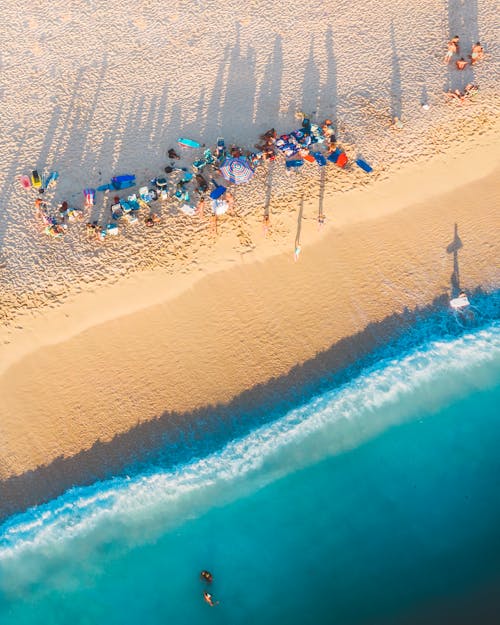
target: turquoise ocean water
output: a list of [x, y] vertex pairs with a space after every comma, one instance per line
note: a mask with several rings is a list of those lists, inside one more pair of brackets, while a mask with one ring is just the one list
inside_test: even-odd
[[[141, 472], [72, 491], [45, 505], [10, 519], [0, 527], [0, 625], [65, 624], [232, 624], [491, 623], [500, 622], [500, 328], [496, 295], [483, 300], [490, 313], [465, 322], [444, 316], [424, 320], [404, 338], [338, 384], [221, 447], [200, 449], [197, 459], [172, 467], [151, 467]], [[211, 592], [221, 603], [212, 609], [202, 601], [203, 585], [197, 576], [203, 567], [215, 574]]]

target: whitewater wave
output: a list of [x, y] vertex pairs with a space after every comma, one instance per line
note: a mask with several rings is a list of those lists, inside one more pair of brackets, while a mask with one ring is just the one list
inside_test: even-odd
[[[73, 489], [57, 499], [12, 518], [0, 528], [0, 573], [7, 573], [14, 563], [24, 561], [24, 579], [41, 574], [40, 557], [53, 561], [65, 555], [70, 543], [73, 556], [80, 551], [86, 558], [91, 548], [117, 541], [123, 546], [154, 539], [158, 534], [211, 507], [235, 499], [295, 470], [356, 445], [392, 425], [424, 415], [478, 388], [486, 388], [497, 383], [500, 364], [500, 322], [494, 322], [486, 327], [458, 337], [432, 341], [401, 356], [380, 361], [354, 379], [290, 411], [282, 418], [228, 444], [220, 451], [168, 470], [155, 468], [139, 475], [99, 482], [91, 486]], [[23, 584], [23, 575], [16, 570], [16, 584]], [[37, 556], [36, 574], [30, 563]]]

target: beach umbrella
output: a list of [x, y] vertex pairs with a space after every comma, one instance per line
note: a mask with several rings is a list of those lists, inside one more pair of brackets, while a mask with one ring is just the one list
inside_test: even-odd
[[227, 157], [220, 169], [220, 174], [227, 180], [235, 184], [239, 184], [248, 182], [254, 174], [254, 172], [245, 156], [236, 158], [232, 157]]
[[227, 201], [220, 199], [215, 199], [217, 200], [212, 200], [211, 205], [212, 203], [212, 212], [216, 215], [221, 215], [227, 212], [229, 205]]

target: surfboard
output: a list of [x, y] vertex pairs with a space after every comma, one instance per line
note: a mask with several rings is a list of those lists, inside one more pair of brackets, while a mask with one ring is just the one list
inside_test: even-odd
[[360, 158], [359, 158], [355, 160], [355, 163], [363, 170], [368, 173], [372, 172], [374, 170], [373, 169], [367, 162]]
[[31, 186], [31, 184], [30, 177], [26, 175], [21, 175], [19, 179], [21, 184], [25, 189], [29, 189]]
[[179, 138], [177, 141], [179, 144], [185, 147], [198, 148], [202, 147], [201, 146], [199, 142], [190, 139], [184, 138]]

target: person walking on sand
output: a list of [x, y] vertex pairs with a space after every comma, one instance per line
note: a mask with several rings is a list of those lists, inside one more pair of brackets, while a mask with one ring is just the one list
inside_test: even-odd
[[464, 70], [468, 64], [468, 63], [462, 56], [460, 59], [456, 61], [456, 66], [458, 70]]

